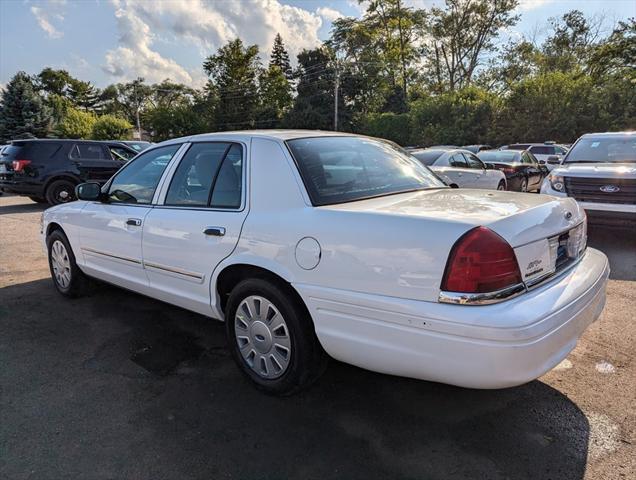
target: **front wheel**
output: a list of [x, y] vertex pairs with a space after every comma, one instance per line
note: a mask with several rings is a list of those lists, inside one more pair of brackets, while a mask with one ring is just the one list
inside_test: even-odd
[[292, 394], [308, 386], [318, 378], [326, 365], [326, 356], [316, 337], [313, 324], [306, 309], [287, 287], [281, 283], [262, 278], [252, 278], [241, 281], [231, 292], [226, 309], [226, 332], [230, 351], [241, 371], [261, 390], [269, 394], [282, 395]]
[[506, 190], [506, 186], [504, 180], [500, 181], [497, 187], [497, 190], [500, 191], [504, 191]]
[[89, 284], [89, 280], [76, 264], [76, 260], [67, 238], [64, 233], [59, 230], [55, 230], [46, 239], [50, 271], [55, 287], [62, 295], [73, 298], [81, 296], [88, 290]]
[[520, 191], [523, 192], [527, 192], [528, 190], [528, 183], [527, 179], [523, 178], [521, 181], [520, 186]]

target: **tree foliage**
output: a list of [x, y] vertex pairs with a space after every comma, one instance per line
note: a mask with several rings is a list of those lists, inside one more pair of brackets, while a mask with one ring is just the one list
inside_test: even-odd
[[274, 42], [270, 59], [269, 68], [278, 67], [289, 82], [294, 79], [294, 75], [288, 53], [284, 45], [281, 35], [277, 32]]
[[72, 107], [67, 109], [66, 113], [61, 122], [57, 125], [55, 133], [61, 138], [70, 138], [87, 139], [91, 138], [93, 132], [93, 128], [96, 121], [96, 115], [92, 113], [83, 111]]
[[32, 78], [24, 72], [18, 72], [7, 84], [0, 97], [0, 140], [4, 142], [16, 138], [43, 137], [48, 133], [50, 118], [50, 112], [37, 92]]
[[96, 140], [121, 140], [130, 138], [130, 133], [132, 126], [127, 120], [111, 115], [106, 114], [97, 118], [92, 126], [91, 137]]

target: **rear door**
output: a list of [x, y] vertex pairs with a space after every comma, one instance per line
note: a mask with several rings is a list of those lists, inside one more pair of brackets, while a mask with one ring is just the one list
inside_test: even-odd
[[165, 301], [209, 315], [211, 301], [210, 280], [215, 267], [233, 251], [238, 241], [241, 228], [247, 214], [246, 175], [245, 165], [248, 145], [231, 142], [202, 142], [192, 144], [179, 162], [170, 180], [165, 183], [159, 204], [150, 211], [145, 220], [143, 232], [143, 260], [152, 294]]
[[466, 160], [469, 169], [471, 173], [470, 176], [470, 187], [475, 188], [494, 188], [489, 185], [489, 178], [486, 173], [485, 165], [474, 155], [469, 153], [464, 152], [463, 154]]
[[106, 145], [97, 143], [79, 142], [73, 145], [70, 150], [68, 156], [70, 160], [76, 167], [82, 180], [104, 183], [109, 179], [124, 165], [124, 161], [115, 160], [108, 149]]
[[474, 182], [473, 173], [468, 167], [468, 164], [465, 158], [461, 152], [455, 152], [449, 156], [448, 161], [449, 166], [442, 171], [443, 174], [460, 187], [471, 187]]
[[521, 158], [521, 162], [524, 166], [524, 169], [528, 178], [528, 190], [533, 190], [540, 187], [543, 176], [542, 171], [538, 163], [531, 153], [527, 152], [522, 152]]

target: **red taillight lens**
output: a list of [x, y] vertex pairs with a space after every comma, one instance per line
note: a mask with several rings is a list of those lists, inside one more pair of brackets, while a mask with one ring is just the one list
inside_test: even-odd
[[507, 174], [511, 174], [515, 173], [515, 169], [513, 168], [511, 168], [505, 167], [501, 169], [501, 171]]
[[13, 160], [12, 163], [13, 170], [16, 172], [20, 172], [24, 170], [24, 167], [30, 164], [32, 162], [29, 160]]
[[497, 291], [513, 285], [521, 283], [521, 275], [513, 249], [504, 239], [486, 227], [477, 227], [463, 235], [452, 248], [441, 285], [442, 291], [464, 293], [485, 293]]

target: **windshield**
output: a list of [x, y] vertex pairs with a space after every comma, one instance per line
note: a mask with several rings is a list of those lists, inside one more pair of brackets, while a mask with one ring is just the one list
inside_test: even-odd
[[422, 151], [414, 151], [409, 153], [413, 156], [423, 164], [429, 166], [433, 165], [438, 158], [440, 158], [443, 153], [446, 153], [442, 150], [426, 150]]
[[361, 137], [337, 137], [329, 136], [297, 139], [288, 141], [287, 144], [296, 162], [310, 197], [314, 205], [326, 205], [409, 191], [445, 187], [444, 183], [429, 170], [403, 151], [387, 142]]
[[517, 151], [481, 151], [476, 155], [484, 162], [514, 163], [518, 163], [520, 155]]
[[581, 138], [572, 149], [567, 156], [564, 163], [593, 162], [636, 162], [636, 135], [627, 135], [623, 136], [610, 136], [602, 138]]

